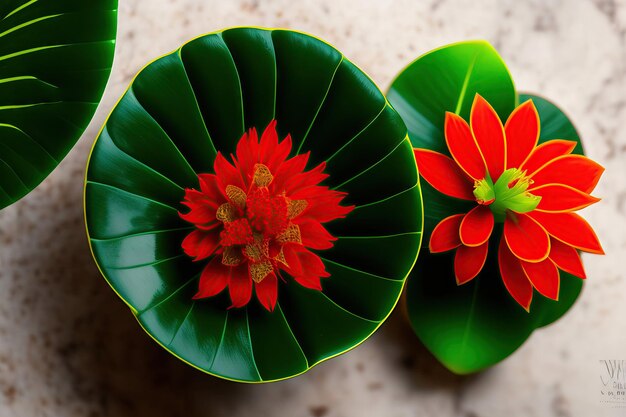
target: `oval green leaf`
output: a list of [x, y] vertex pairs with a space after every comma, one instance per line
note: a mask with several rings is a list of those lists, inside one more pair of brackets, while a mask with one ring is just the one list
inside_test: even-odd
[[[355, 347], [375, 331], [394, 308], [420, 247], [422, 226], [421, 197], [414, 157], [405, 125], [372, 81], [332, 46], [310, 36], [292, 31], [237, 28], [202, 36], [148, 65], [139, 73], [110, 116], [94, 146], [88, 167], [85, 194], [85, 210], [88, 233], [94, 257], [106, 280], [131, 309], [143, 328], [164, 348], [199, 370], [227, 379], [248, 382], [274, 381], [298, 375], [316, 364]], [[332, 249], [318, 252], [331, 276], [323, 282], [323, 292], [311, 291], [290, 281], [280, 284], [277, 309], [269, 314], [254, 300], [244, 309], [228, 309], [227, 295], [193, 302], [203, 262], [195, 263], [182, 252], [181, 242], [191, 227], [177, 216], [186, 187], [198, 187], [196, 173], [212, 172], [216, 152], [231, 153], [242, 134], [250, 127], [264, 128], [275, 117], [281, 137], [291, 133], [295, 152], [311, 151], [310, 167], [327, 160], [328, 186], [348, 193], [344, 203], [358, 206], [348, 217], [327, 224], [329, 231], [339, 238]]]
[[35, 0], [3, 0], [0, 5], [0, 113], [0, 210], [23, 197], [45, 179], [66, 155], [80, 137], [90, 121], [102, 96], [112, 66], [117, 20], [117, 0]]
[[[410, 276], [407, 288], [407, 308], [412, 327], [420, 339], [442, 364], [455, 373], [466, 374], [482, 370], [503, 360], [519, 348], [535, 329], [550, 324], [562, 316], [575, 303], [584, 281], [560, 270], [561, 280], [559, 302], [550, 300], [535, 292], [529, 314], [511, 298], [502, 282], [497, 265], [497, 247], [503, 230], [496, 228], [493, 233], [488, 257], [484, 270], [471, 282], [461, 286], [456, 285], [453, 268], [454, 252], [433, 255], [428, 253], [427, 247]], [[560, 109], [545, 99], [534, 95], [520, 94], [520, 102], [532, 99], [537, 107], [541, 121], [540, 143], [553, 139], [566, 139], [578, 142], [575, 153], [583, 154], [580, 139], [573, 125]], [[427, 184], [423, 183], [426, 221], [424, 245], [427, 245], [430, 232], [439, 221], [448, 215], [467, 211], [463, 204], [442, 195]], [[429, 147], [430, 141], [439, 143], [444, 140], [442, 135], [418, 142], [418, 146]], [[508, 109], [514, 106], [514, 94], [508, 93]], [[506, 82], [499, 86], [503, 89], [511, 87], [512, 82]], [[505, 121], [509, 114], [504, 114]]]

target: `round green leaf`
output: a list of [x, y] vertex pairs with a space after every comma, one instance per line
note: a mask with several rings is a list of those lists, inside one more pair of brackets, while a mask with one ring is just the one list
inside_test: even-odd
[[[422, 226], [420, 190], [414, 156], [405, 125], [372, 81], [333, 47], [311, 36], [291, 31], [238, 28], [202, 36], [148, 65], [139, 73], [110, 116], [94, 146], [88, 168], [85, 195], [85, 209], [88, 234], [94, 257], [107, 281], [131, 309], [143, 328], [162, 346], [187, 363], [210, 374], [237, 381], [262, 382], [283, 379], [300, 374], [316, 364], [355, 347], [375, 331], [394, 308], [420, 247]], [[278, 304], [273, 314], [263, 309], [255, 299], [244, 309], [228, 309], [228, 295], [193, 302], [203, 262], [195, 263], [182, 252], [181, 241], [193, 229], [178, 216], [185, 187], [198, 187], [196, 174], [211, 172], [217, 150], [230, 155], [244, 131], [254, 126], [261, 130], [275, 117], [281, 137], [291, 133], [295, 152], [311, 152], [309, 168], [327, 160], [328, 186], [348, 193], [344, 203], [358, 206], [348, 216], [325, 225], [338, 239], [331, 250], [318, 251], [331, 277], [322, 281], [323, 292], [305, 289], [291, 280], [279, 285]]]
[[[536, 328], [549, 324], [559, 318], [572, 306], [582, 289], [582, 280], [561, 271], [560, 301], [550, 300], [535, 292], [530, 313], [522, 309], [509, 294], [502, 282], [498, 269], [497, 250], [502, 229], [499, 224], [493, 231], [487, 262], [481, 273], [468, 284], [457, 286], [454, 275], [454, 253], [429, 254], [427, 247], [410, 276], [407, 291], [407, 308], [413, 329], [424, 344], [446, 367], [459, 374], [471, 373], [493, 365], [507, 357], [519, 347]], [[449, 154], [443, 137], [444, 115], [446, 111], [453, 111], [467, 119], [469, 106], [476, 91], [484, 96], [505, 121], [516, 105], [517, 99], [509, 73], [494, 49], [484, 42], [469, 42], [436, 50], [415, 61], [397, 78], [390, 90], [389, 99], [402, 115], [409, 129], [409, 133], [414, 146]], [[574, 152], [582, 153], [579, 136], [571, 122], [555, 105], [540, 97], [520, 94], [520, 102], [532, 98], [541, 118], [540, 143], [552, 139], [565, 139], [578, 141], [578, 145]], [[425, 228], [425, 246], [435, 225], [449, 215], [467, 212], [472, 204], [444, 196], [423, 181]], [[474, 74], [483, 71], [482, 62], [488, 62], [483, 76], [474, 78]], [[464, 70], [467, 75], [465, 83], [459, 84]], [[451, 99], [455, 97], [461, 97], [455, 106]], [[440, 96], [437, 89], [443, 90]]]
[[78, 140], [91, 119], [102, 96], [110, 71], [113, 59], [117, 19], [117, 0], [3, 0], [0, 4], [0, 140], [0, 208], [4, 208], [23, 197], [48, 176]]

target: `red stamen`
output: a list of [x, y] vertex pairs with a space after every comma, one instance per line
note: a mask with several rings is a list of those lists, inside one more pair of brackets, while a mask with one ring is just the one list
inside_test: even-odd
[[275, 237], [283, 232], [287, 227], [289, 223], [287, 202], [284, 196], [271, 196], [267, 188], [263, 187], [250, 192], [246, 204], [246, 214], [252, 228], [256, 231], [263, 234], [265, 238]]
[[244, 245], [252, 243], [254, 239], [251, 227], [247, 219], [243, 218], [230, 222], [224, 224], [224, 228], [220, 234], [220, 242], [222, 246]]

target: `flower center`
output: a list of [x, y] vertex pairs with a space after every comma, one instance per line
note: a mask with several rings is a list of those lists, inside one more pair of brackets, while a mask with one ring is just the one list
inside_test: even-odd
[[496, 221], [504, 221], [508, 209], [518, 213], [525, 213], [535, 210], [542, 198], [534, 195], [527, 191], [532, 182], [530, 178], [526, 176], [526, 172], [515, 168], [510, 168], [503, 172], [494, 185], [493, 182], [489, 176], [481, 180], [475, 182], [473, 192], [477, 202], [480, 204], [489, 206], [495, 217]]
[[258, 188], [248, 194], [246, 202], [246, 216], [252, 229], [256, 232], [261, 234], [266, 238], [270, 238], [278, 235], [287, 229], [289, 222], [287, 201], [284, 195], [271, 196], [267, 188]]
[[223, 229], [220, 233], [220, 244], [224, 247], [223, 264], [233, 266], [238, 265], [246, 259], [250, 262], [250, 272], [252, 277], [256, 282], [260, 282], [272, 271], [276, 262], [284, 262], [282, 254], [282, 245], [289, 242], [301, 243], [300, 228], [290, 221], [307, 207], [307, 202], [303, 200], [289, 200], [283, 192], [273, 195], [268, 187], [274, 179], [268, 167], [262, 164], [255, 164], [251, 185], [247, 192], [232, 184], [225, 187], [228, 201], [219, 207], [216, 214], [217, 219], [223, 222]]

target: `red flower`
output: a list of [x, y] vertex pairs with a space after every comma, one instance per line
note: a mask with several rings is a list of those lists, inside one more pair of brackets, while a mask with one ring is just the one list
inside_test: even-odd
[[424, 179], [439, 192], [459, 199], [476, 201], [477, 205], [466, 214], [457, 214], [444, 219], [433, 230], [429, 244], [430, 252], [435, 253], [456, 249], [454, 265], [456, 280], [459, 285], [470, 281], [481, 271], [487, 258], [488, 244], [495, 222], [504, 222], [503, 237], [500, 241], [498, 258], [501, 275], [506, 288], [518, 303], [529, 311], [534, 287], [542, 295], [557, 300], [559, 291], [559, 273], [557, 268], [584, 279], [585, 275], [578, 251], [604, 254], [598, 239], [588, 222], [574, 212], [600, 200], [590, 195], [604, 170], [601, 166], [584, 156], [571, 154], [577, 142], [562, 140], [551, 140], [537, 146], [540, 128], [539, 116], [531, 99], [514, 110], [504, 126], [490, 104], [477, 93], [471, 111], [469, 124], [456, 114], [446, 112], [445, 127], [445, 139], [452, 158], [426, 149], [414, 149], [420, 172]]
[[304, 171], [308, 161], [309, 153], [287, 158], [293, 146], [289, 135], [279, 143], [276, 128], [276, 121], [271, 121], [259, 140], [255, 128], [244, 134], [238, 144], [232, 165], [219, 151], [214, 163], [215, 174], [199, 174], [200, 190], [186, 189], [184, 204], [191, 210], [187, 213], [180, 213], [181, 218], [194, 224], [197, 228], [181, 242], [185, 253], [198, 261], [212, 257], [201, 274], [198, 291], [194, 299], [212, 297], [228, 287], [233, 307], [243, 307], [251, 300], [253, 284], [258, 299], [267, 310], [272, 311], [276, 305], [278, 280], [281, 270], [292, 276], [301, 286], [321, 291], [320, 278], [329, 277], [320, 258], [308, 249], [330, 249], [336, 239], [321, 224], [345, 216], [355, 208], [339, 205], [346, 194], [318, 184], [328, 177], [324, 162], [309, 171]]

